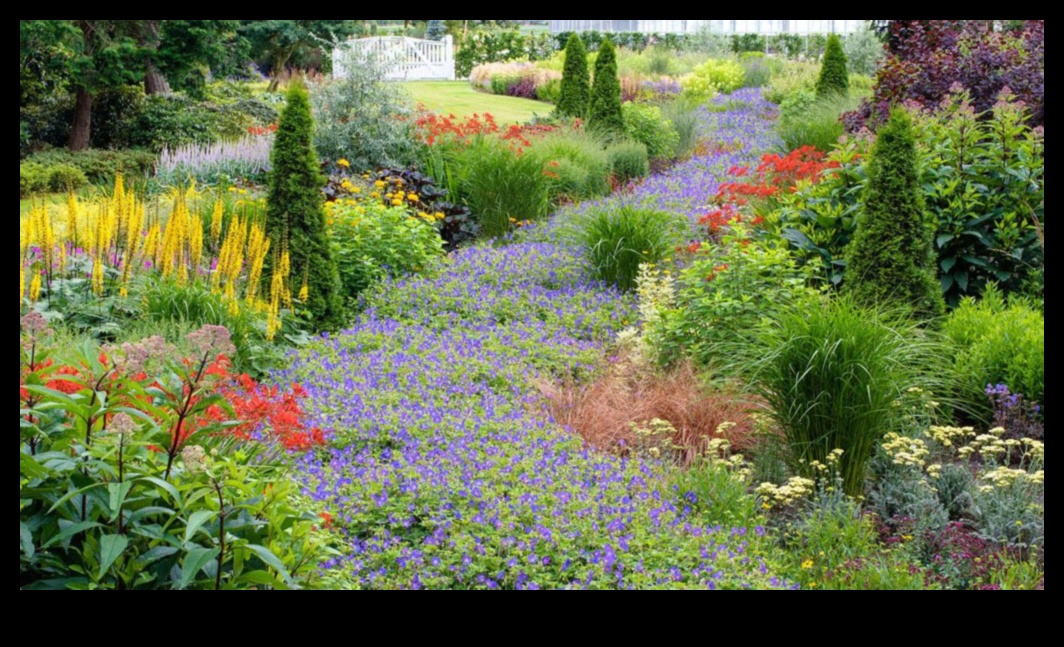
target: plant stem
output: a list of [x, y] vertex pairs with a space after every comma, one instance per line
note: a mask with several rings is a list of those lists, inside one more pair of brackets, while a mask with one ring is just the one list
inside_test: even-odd
[[224, 502], [222, 490], [220, 485], [216, 479], [212, 478], [212, 482], [218, 495], [220, 528], [219, 537], [220, 550], [216, 572], [216, 591], [221, 589], [222, 571], [226, 549], [226, 543], [225, 539], [226, 535], [225, 526], [226, 515], [224, 507]]

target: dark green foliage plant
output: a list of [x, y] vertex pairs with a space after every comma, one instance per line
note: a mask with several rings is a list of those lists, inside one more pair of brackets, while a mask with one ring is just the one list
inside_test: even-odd
[[886, 126], [880, 130], [868, 167], [868, 185], [863, 198], [863, 209], [854, 238], [847, 252], [847, 279], [845, 288], [859, 302], [869, 305], [901, 304], [912, 309], [921, 316], [931, 318], [944, 314], [945, 306], [939, 285], [935, 278], [933, 231], [927, 220], [924, 197], [919, 180], [914, 136], [910, 117], [903, 110], [895, 110]]
[[849, 91], [849, 75], [847, 67], [847, 58], [838, 35], [832, 34], [828, 37], [827, 46], [823, 59], [820, 74], [816, 88], [818, 99], [837, 94], [846, 95]]
[[340, 279], [328, 236], [321, 192], [326, 180], [321, 174], [313, 143], [314, 124], [307, 90], [301, 82], [293, 82], [290, 87], [274, 145], [267, 203], [267, 236], [289, 252], [291, 260], [291, 281], [298, 286], [304, 279], [309, 290], [305, 306], [314, 325], [321, 330], [337, 330], [343, 323], [343, 308]]
[[90, 184], [97, 185], [112, 184], [117, 173], [122, 172], [126, 178], [144, 177], [152, 172], [158, 159], [156, 155], [149, 151], [132, 149], [128, 150], [91, 150], [76, 152], [56, 150], [31, 155], [27, 161], [48, 169], [60, 166], [70, 166], [79, 169], [85, 176]]
[[656, 106], [636, 103], [628, 103], [622, 107], [626, 135], [631, 139], [645, 145], [648, 153], [652, 159], [660, 160], [674, 159], [680, 142], [680, 137], [673, 127], [672, 123], [663, 115], [662, 109]]
[[583, 42], [578, 34], [572, 33], [565, 48], [565, 62], [560, 93], [557, 103], [557, 112], [560, 116], [575, 118], [585, 118], [588, 113], [591, 97], [590, 76], [587, 60], [587, 52]]
[[588, 124], [591, 129], [607, 135], [624, 134], [625, 128], [622, 106], [621, 89], [617, 66], [616, 49], [608, 37], [600, 47], [596, 61]]
[[610, 146], [607, 150], [611, 170], [616, 181], [623, 184], [641, 179], [649, 175], [650, 170], [648, 153], [645, 145], [637, 142], [620, 142]]

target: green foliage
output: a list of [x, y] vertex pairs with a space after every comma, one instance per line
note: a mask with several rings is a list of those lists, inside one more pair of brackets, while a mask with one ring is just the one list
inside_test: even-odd
[[636, 103], [628, 103], [623, 106], [623, 115], [625, 131], [629, 138], [646, 146], [647, 152], [651, 159], [674, 159], [681, 139], [674, 129], [672, 123], [664, 117], [661, 108], [651, 105]]
[[48, 191], [57, 192], [76, 191], [89, 183], [85, 175], [76, 165], [64, 164], [45, 165], [35, 161], [20, 163], [20, 199]]
[[588, 123], [588, 127], [606, 135], [624, 134], [625, 126], [622, 110], [621, 90], [617, 67], [616, 51], [611, 41], [607, 38], [600, 47], [596, 60]]
[[936, 225], [935, 242], [943, 292], [949, 304], [955, 306], [965, 296], [981, 294], [986, 285], [997, 283], [1008, 293], [1020, 291], [1032, 268], [1040, 267], [1044, 262], [1044, 251], [1033, 217], [1040, 222], [1044, 216], [1044, 138], [1025, 124], [1027, 111], [1009, 97], [997, 104], [992, 113], [980, 119], [973, 111], [966, 94], [956, 94], [940, 114], [919, 116], [916, 121], [927, 207]]
[[556, 202], [562, 199], [577, 200], [591, 199], [608, 195], [611, 189], [610, 180], [611, 169], [610, 158], [605, 140], [595, 133], [584, 130], [571, 130], [550, 134], [536, 141], [533, 147], [524, 154], [539, 159], [546, 175], [551, 181], [551, 196]]
[[148, 151], [138, 150], [109, 151], [101, 150], [88, 150], [75, 153], [63, 150], [55, 150], [31, 155], [27, 161], [48, 169], [59, 166], [69, 166], [79, 169], [85, 176], [88, 182], [94, 185], [112, 185], [116, 175], [121, 171], [127, 178], [144, 177], [153, 170], [158, 159], [156, 155]]
[[740, 474], [725, 461], [712, 458], [698, 458], [690, 468], [672, 470], [670, 474], [670, 486], [678, 497], [677, 504], [680, 508], [690, 507], [694, 515], [708, 526], [753, 528], [766, 525], [757, 499], [750, 491], [750, 480]]
[[712, 59], [696, 67], [691, 75], [682, 80], [684, 96], [693, 101], [703, 103], [707, 102], [718, 94], [728, 94], [744, 86], [745, 71], [742, 65], [738, 61], [731, 59], [716, 60]]
[[343, 207], [328, 205], [328, 215], [332, 223], [330, 228], [344, 293], [348, 299], [356, 299], [365, 291], [387, 277], [396, 278], [408, 274], [430, 272], [442, 257], [444, 244], [436, 225], [421, 217], [412, 218], [406, 209], [384, 207], [373, 201], [358, 207]]
[[578, 34], [572, 33], [569, 38], [565, 51], [563, 77], [557, 102], [557, 112], [561, 117], [586, 118], [591, 104], [590, 72], [588, 67], [586, 47]]
[[340, 279], [327, 234], [321, 192], [325, 180], [321, 173], [313, 145], [314, 124], [307, 90], [300, 82], [291, 84], [274, 145], [268, 195], [266, 228], [268, 237], [286, 247], [291, 257], [291, 275], [295, 281], [304, 280], [309, 288], [309, 296], [306, 305], [314, 325], [320, 330], [337, 330], [343, 323], [343, 309]]
[[314, 85], [312, 96], [316, 124], [315, 143], [319, 157], [332, 164], [343, 158], [349, 161], [353, 169], [361, 171], [372, 171], [382, 167], [402, 167], [411, 164], [416, 156], [416, 151], [411, 108], [398, 86], [383, 83], [384, 73], [382, 67], [371, 62], [357, 60], [352, 52], [343, 64], [347, 75], [343, 78]]
[[518, 155], [507, 145], [494, 138], [479, 138], [465, 147], [460, 147], [444, 153], [446, 173], [456, 190], [452, 193], [461, 198], [476, 218], [482, 234], [488, 237], [498, 237], [511, 231], [516, 223], [545, 217], [550, 212], [552, 180], [545, 172], [543, 161], [535, 154]]
[[252, 56], [256, 60], [269, 66], [275, 75], [283, 73], [292, 61], [303, 61], [320, 54], [323, 42], [333, 42], [345, 40], [360, 31], [355, 20], [241, 20], [240, 34], [250, 42]]
[[235, 102], [224, 105], [196, 101], [184, 95], [172, 94], [148, 96], [144, 99], [142, 107], [125, 134], [125, 140], [130, 146], [159, 151], [166, 149], [175, 149], [187, 144], [205, 144], [225, 139], [236, 139], [246, 134], [249, 127], [266, 125], [258, 116], [276, 115], [267, 105], [254, 101]]
[[820, 75], [817, 82], [816, 90], [818, 98], [823, 98], [838, 94], [845, 95], [849, 94], [849, 72], [847, 68], [847, 58], [842, 46], [841, 40], [837, 34], [828, 35], [826, 50], [822, 61]]
[[[145, 366], [154, 383], [131, 378], [106, 379], [123, 371], [91, 344], [57, 357], [31, 335], [21, 354], [26, 393], [20, 404], [20, 588], [40, 590], [284, 590], [298, 588], [325, 555], [325, 544], [314, 531], [315, 518], [297, 509], [298, 487], [286, 477], [283, 463], [269, 446], [236, 441], [226, 430], [234, 412], [203, 371], [207, 360], [198, 353], [187, 366], [177, 357], [160, 358]], [[59, 366], [74, 367], [73, 375], [57, 376], [46, 369], [26, 370], [29, 364], [40, 366], [49, 358]], [[174, 442], [171, 432], [195, 421], [197, 427], [180, 442]], [[205, 411], [213, 406], [222, 419], [212, 421]], [[190, 397], [168, 397], [186, 390]]]
[[592, 275], [596, 279], [626, 292], [635, 289], [640, 266], [646, 264], [658, 264], [667, 258], [682, 239], [685, 224], [672, 214], [622, 204], [590, 208], [580, 219], [578, 238]]
[[1006, 385], [1010, 390], [1044, 406], [1044, 315], [1027, 301], [1015, 298], [1007, 302], [998, 289], [992, 286], [985, 291], [982, 300], [965, 299], [944, 324], [944, 333], [953, 342], [956, 359], [956, 370], [962, 382], [962, 396], [969, 409], [989, 419], [989, 407], [985, 391], [989, 385]]
[[723, 359], [717, 355], [719, 343], [743, 335], [763, 321], [791, 306], [813, 306], [818, 300], [818, 293], [806, 286], [810, 272], [799, 267], [784, 245], [752, 237], [741, 225], [737, 224], [724, 235], [719, 244], [704, 244], [680, 277], [675, 308], [663, 312], [659, 324], [649, 332], [649, 338], [659, 357], [668, 364], [689, 356], [702, 366], [710, 366]]
[[[230, 331], [231, 339], [236, 351], [232, 358], [235, 369], [253, 375], [262, 375], [281, 364], [283, 348], [266, 339], [266, 314], [251, 308], [242, 307], [235, 311], [220, 293], [212, 291], [208, 286], [196, 283], [181, 285], [171, 280], [157, 280], [138, 288], [132, 296], [139, 297], [141, 321], [151, 323], [150, 330], [185, 329], [195, 330], [207, 325], [221, 326]], [[284, 316], [282, 334], [285, 339], [296, 340], [303, 336], [292, 316]]]
[[644, 178], [650, 174], [649, 156], [645, 145], [637, 142], [620, 142], [610, 146], [606, 151], [609, 158], [609, 165], [617, 181], [626, 184]]
[[845, 131], [840, 119], [843, 114], [857, 108], [860, 103], [860, 98], [835, 93], [819, 98], [806, 91], [800, 91], [784, 100], [780, 107], [779, 133], [787, 152], [811, 145], [821, 151], [830, 152], [838, 143]]
[[839, 464], [839, 475], [848, 494], [856, 496], [864, 493], [866, 468], [881, 438], [898, 425], [903, 412], [897, 403], [909, 389], [916, 387], [934, 393], [950, 393], [948, 388], [932, 388], [932, 382], [944, 374], [941, 345], [930, 339], [913, 320], [859, 306], [853, 299], [842, 297], [815, 305], [805, 304], [787, 311], [752, 332], [747, 339], [725, 346], [733, 374], [749, 379], [757, 395], [766, 403], [771, 418], [786, 440], [792, 470], [812, 480], [820, 477], [810, 463], [830, 464], [829, 457], [837, 448], [845, 451]]
[[934, 270], [933, 231], [927, 220], [924, 198], [919, 180], [914, 136], [909, 116], [903, 110], [894, 110], [888, 124], [880, 130], [868, 168], [869, 184], [864, 196], [862, 214], [856, 233], [847, 253], [847, 279], [845, 287], [858, 301], [871, 305], [893, 303], [903, 304], [924, 317], [937, 317], [944, 313], [944, 303]]

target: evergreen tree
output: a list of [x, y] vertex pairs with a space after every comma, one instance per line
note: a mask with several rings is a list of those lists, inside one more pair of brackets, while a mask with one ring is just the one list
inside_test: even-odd
[[587, 52], [581, 37], [573, 32], [569, 37], [565, 51], [564, 69], [560, 96], [556, 109], [558, 115], [565, 117], [580, 118], [586, 118], [590, 102], [590, 78], [587, 60]]
[[436, 41], [442, 40], [446, 34], [446, 29], [443, 20], [429, 20], [427, 26], [426, 39]]
[[291, 262], [291, 284], [299, 286], [305, 278], [308, 289], [305, 307], [310, 313], [314, 324], [320, 330], [337, 330], [343, 323], [342, 289], [337, 266], [331, 252], [321, 194], [324, 183], [313, 144], [313, 122], [308, 91], [301, 82], [293, 82], [287, 96], [287, 104], [282, 114], [273, 149], [267, 206], [267, 233], [275, 250], [287, 246]]
[[868, 186], [863, 197], [863, 211], [853, 240], [847, 250], [846, 288], [858, 301], [870, 305], [897, 303], [908, 305], [923, 317], [935, 317], [944, 314], [944, 300], [936, 277], [932, 230], [927, 222], [917, 166], [915, 139], [910, 118], [903, 110], [897, 109], [892, 112], [889, 122], [881, 129], [868, 165]]
[[625, 130], [622, 109], [622, 99], [615, 47], [607, 37], [599, 48], [598, 57], [596, 61], [588, 127], [605, 134], [623, 134]]
[[834, 95], [847, 95], [849, 91], [848, 62], [839, 35], [831, 34], [828, 38], [819, 78], [816, 89], [818, 98]]

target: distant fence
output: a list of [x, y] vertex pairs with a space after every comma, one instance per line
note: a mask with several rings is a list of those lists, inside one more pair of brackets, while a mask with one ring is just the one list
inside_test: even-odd
[[375, 37], [348, 41], [335, 48], [333, 55], [333, 75], [337, 78], [344, 78], [347, 74], [346, 66], [352, 62], [367, 61], [377, 61], [386, 71], [385, 79], [390, 80], [456, 80], [453, 37], [447, 36], [439, 41], [424, 40], [405, 37]]

